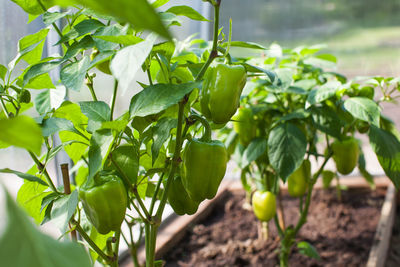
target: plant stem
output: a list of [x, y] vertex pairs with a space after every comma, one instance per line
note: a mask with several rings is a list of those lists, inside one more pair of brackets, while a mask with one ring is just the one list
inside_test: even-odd
[[211, 140], [211, 134], [212, 132], [211, 127], [206, 119], [196, 114], [194, 114], [190, 116], [190, 119], [196, 120], [200, 122], [204, 128], [205, 131], [203, 135], [200, 140], [207, 142], [210, 142]]
[[[325, 159], [323, 163], [319, 169], [314, 175], [310, 181], [306, 197], [305, 203], [301, 203], [300, 206], [303, 206], [302, 211], [301, 209], [300, 217], [294, 229], [289, 226], [283, 233], [283, 239], [281, 235], [280, 256], [279, 254], [280, 260], [280, 267], [288, 267], [288, 260], [290, 253], [292, 247], [294, 243], [294, 239], [298, 233], [301, 228], [306, 222], [308, 211], [310, 205], [313, 188], [319, 176], [322, 172], [325, 166], [332, 155], [331, 152]], [[275, 218], [275, 223], [278, 229], [279, 234], [279, 222], [276, 215]]]
[[46, 169], [40, 161], [33, 152], [29, 151], [28, 152], [32, 159], [33, 159], [39, 170], [39, 171], [43, 172], [44, 176], [52, 191], [59, 193], [53, 182], [50, 177]]
[[[157, 196], [163, 179], [164, 173], [163, 173], [159, 179], [157, 183], [156, 188], [154, 192], [154, 195]], [[154, 208], [155, 204], [157, 198], [155, 196], [153, 199], [152, 197], [151, 206], [150, 204], [149, 214], [152, 215], [153, 213]]]
[[214, 29], [213, 42], [212, 49], [208, 58], [208, 59], [198, 74], [196, 78], [196, 81], [200, 81], [203, 77], [205, 73], [209, 66], [216, 57], [218, 57], [218, 52], [217, 48], [218, 42], [219, 20], [220, 1], [217, 2], [217, 3], [213, 5], [214, 7]]
[[304, 224], [306, 222], [306, 218], [308, 214], [308, 210], [310, 205], [313, 188], [316, 182], [318, 177], [319, 177], [328, 161], [331, 158], [332, 154], [331, 152], [325, 159], [323, 163], [319, 169], [314, 175], [311, 181], [310, 181], [308, 190], [305, 203], [304, 202], [304, 207], [299, 220], [294, 230], [294, 235], [298, 235], [297, 234], [300, 229]]
[[[68, 195], [71, 194], [70, 182], [70, 178], [69, 173], [68, 163], [64, 163], [66, 164], [61, 164], [61, 168], [63, 181], [64, 189], [64, 193]], [[72, 240], [77, 241], [77, 235], [75, 230], [72, 230], [71, 232], [71, 236]], [[69, 227], [71, 228], [70, 224]]]
[[184, 108], [186, 101], [184, 100], [179, 103], [177, 130], [175, 149], [172, 161], [172, 165], [168, 178], [159, 206], [156, 213], [156, 221], [161, 220], [162, 214], [164, 210], [167, 200], [169, 188], [171, 183], [174, 178], [174, 176], [180, 162], [180, 154], [182, 147], [182, 130], [184, 115]]
[[[184, 108], [186, 101], [182, 100], [179, 104], [178, 118], [177, 129], [176, 141], [174, 155], [172, 161], [172, 166], [164, 190], [161, 200], [159, 205], [154, 219], [156, 223], [149, 225], [147, 222], [145, 225], [145, 234], [146, 242], [145, 240], [146, 254], [146, 267], [153, 267], [155, 259], [155, 251], [157, 234], [158, 226], [161, 221], [163, 212], [167, 201], [168, 193], [171, 182], [173, 179], [178, 166], [180, 162], [180, 152], [182, 148], [182, 130], [184, 114]], [[153, 199], [157, 197], [156, 195], [153, 195]]]
[[115, 266], [118, 266], [119, 250], [120, 239], [121, 233], [121, 229], [120, 229], [115, 232], [115, 236], [116, 242], [115, 240], [114, 255], [115, 255], [113, 261], [114, 259]]
[[285, 225], [285, 221], [284, 210], [282, 204], [282, 199], [281, 190], [279, 190], [278, 195], [278, 213], [277, 211], [278, 216], [279, 224], [283, 231], [285, 231], [286, 226]]
[[111, 101], [111, 106], [110, 121], [114, 120], [113, 119], [113, 115], [115, 107], [116, 100], [117, 96], [118, 86], [118, 82], [115, 78], [114, 80], [114, 89]]
[[94, 101], [98, 101], [93, 85], [93, 79], [87, 74], [86, 73], [86, 77], [87, 81], [86, 84], [89, 89], [91, 94]]
[[91, 239], [82, 228], [79, 224], [79, 223], [74, 220], [72, 220], [72, 222], [75, 226], [76, 229], [82, 237], [90, 246], [96, 253], [108, 263], [112, 262], [111, 261], [110, 257], [103, 252]]
[[7, 109], [3, 99], [0, 97], [0, 102], [5, 115], [8, 120], [9, 118], [9, 113]]

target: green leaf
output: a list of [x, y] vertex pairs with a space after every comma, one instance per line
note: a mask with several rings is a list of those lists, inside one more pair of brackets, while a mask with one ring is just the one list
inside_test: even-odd
[[[267, 50], [267, 48], [259, 44], [251, 42], [237, 41], [231, 41], [230, 47], [237, 47], [253, 49], [266, 50]], [[222, 47], [227, 47], [228, 45], [228, 43], [224, 43], [223, 45], [222, 43]]]
[[326, 106], [322, 106], [324, 107], [312, 107], [310, 111], [314, 127], [323, 132], [336, 138], [341, 138], [342, 133], [341, 130], [343, 124], [336, 112]]
[[[95, 39], [96, 47], [99, 51], [106, 51], [113, 50], [118, 47], [118, 44], [114, 43], [115, 42], [110, 42], [101, 38], [103, 36], [109, 38], [122, 36], [128, 33], [128, 27], [124, 27], [118, 24], [113, 24], [113, 25], [102, 27], [97, 30], [93, 35], [99, 37], [101, 37]], [[141, 40], [141, 38], [137, 37], [137, 38]]]
[[7, 69], [4, 65], [0, 64], [0, 79], [4, 81], [6, 75], [8, 70]]
[[68, 10], [64, 12], [45, 12], [42, 16], [43, 23], [47, 26], [63, 18], [69, 14], [70, 12], [70, 10]]
[[[124, 173], [131, 183], [136, 185], [139, 168], [139, 156], [137, 151], [134, 146], [130, 145], [124, 145], [119, 147], [112, 152], [112, 157], [113, 161], [117, 164], [119, 168], [113, 168], [118, 172], [121, 177]], [[123, 173], [122, 175], [121, 170]]]
[[90, 64], [90, 60], [88, 56], [84, 56], [80, 61], [74, 62], [63, 67], [61, 71], [60, 76], [62, 82], [67, 88], [72, 90], [79, 91], [83, 85], [85, 79], [86, 73], [89, 68]]
[[384, 170], [387, 176], [391, 179], [393, 183], [398, 190], [400, 187], [400, 143], [398, 139], [391, 133], [385, 130], [380, 129], [372, 124], [368, 133], [371, 146], [377, 157], [380, 164]]
[[69, 145], [64, 146], [64, 150], [75, 164], [77, 164], [82, 157], [83, 156], [87, 153], [87, 149], [89, 145], [87, 139], [76, 133], [68, 131], [61, 131], [60, 133], [59, 131], [60, 140], [64, 143], [72, 143]]
[[111, 130], [107, 129], [101, 129], [94, 132], [90, 141], [89, 154], [89, 175], [88, 179], [91, 179], [97, 172], [101, 170], [107, 157], [110, 152], [114, 139], [114, 137]]
[[307, 142], [306, 138], [301, 130], [293, 124], [289, 123], [284, 123], [274, 128], [270, 133], [268, 140], [268, 155], [270, 162], [272, 166], [277, 172], [284, 181], [298, 168], [299, 168], [304, 158], [306, 151], [307, 146]]
[[61, 86], [56, 89], [48, 89], [38, 94], [35, 98], [34, 103], [35, 103], [35, 107], [39, 114], [44, 114], [54, 109], [57, 109], [63, 102], [66, 94], [66, 90], [65, 87]]
[[109, 121], [102, 122], [101, 127], [101, 128], [105, 129], [109, 129], [114, 130], [118, 132], [120, 132], [124, 131], [126, 127], [129, 122], [128, 120], [122, 119], [121, 120]]
[[17, 198], [18, 203], [22, 206], [35, 221], [38, 225], [43, 219], [44, 215], [44, 211], [42, 212], [40, 211], [42, 199], [47, 196], [51, 192], [43, 192], [48, 189], [48, 186], [45, 186], [36, 182], [31, 182], [25, 181], [18, 191]]
[[160, 120], [157, 123], [153, 128], [153, 143], [151, 148], [152, 154], [152, 164], [154, 164], [158, 157], [159, 153], [160, 150], [165, 141], [169, 138], [171, 130], [175, 128], [177, 125], [177, 119], [173, 118], [165, 117]]
[[[36, 33], [29, 35], [27, 35], [20, 39], [18, 43], [18, 48], [19, 54], [21, 59], [25, 60], [28, 64], [32, 64], [36, 63], [41, 60], [43, 51], [44, 43], [49, 31], [50, 30], [46, 28], [41, 30]], [[20, 61], [18, 59], [16, 62]]]
[[315, 247], [313, 246], [309, 243], [305, 241], [300, 241], [302, 242], [297, 243], [297, 248], [299, 249], [299, 253], [300, 253], [309, 257], [316, 259], [320, 259], [320, 257]]
[[16, 175], [19, 177], [32, 182], [36, 182], [45, 186], [48, 186], [48, 184], [38, 177], [30, 174], [17, 171], [9, 169], [10, 168], [6, 168], [4, 169], [0, 169], [0, 172], [3, 173], [15, 174]]
[[64, 149], [73, 161], [76, 164], [87, 151], [88, 145], [84, 145], [83, 143], [87, 143], [90, 136], [89, 134], [86, 134], [85, 128], [88, 123], [88, 119], [81, 111], [80, 106], [74, 103], [68, 102], [70, 101], [66, 101], [54, 112], [53, 117], [62, 118], [66, 119], [70, 121], [74, 124], [74, 127], [84, 134], [85, 134], [86, 138], [85, 138], [78, 134], [71, 132], [67, 131], [63, 131], [59, 132], [60, 139], [64, 143], [71, 141], [77, 141], [82, 143], [74, 143], [65, 147]]
[[128, 35], [110, 36], [104, 36], [96, 35], [92, 37], [98, 39], [105, 41], [120, 44], [126, 46], [128, 46], [136, 44], [142, 42], [143, 40], [142, 38], [132, 35]]
[[122, 93], [124, 93], [134, 81], [136, 73], [140, 70], [143, 64], [150, 53], [152, 49], [153, 45], [157, 38], [156, 35], [150, 35], [147, 39], [137, 44], [129, 46], [119, 50], [111, 62], [110, 67], [111, 70], [116, 79], [119, 81], [119, 85], [121, 89]]
[[132, 117], [139, 116], [143, 117], [149, 115], [158, 113], [178, 103], [186, 94], [190, 93], [193, 89], [201, 87], [201, 82], [189, 82], [191, 83], [177, 84], [158, 84], [149, 86], [133, 97], [131, 101], [130, 108], [130, 116]]
[[55, 44], [60, 44], [77, 38], [83, 36], [96, 30], [99, 28], [104, 26], [105, 25], [98, 20], [94, 19], [88, 19], [80, 22], [76, 25], [66, 34]]
[[73, 266], [82, 267], [90, 267], [91, 263], [87, 253], [83, 247], [76, 243], [64, 242], [56, 241], [35, 228], [22, 210], [15, 204], [10, 195], [6, 191], [5, 196], [5, 208], [4, 218], [6, 218], [5, 228], [0, 237], [0, 256], [2, 259], [2, 266], [24, 267], [29, 266], [54, 267], [52, 266], [65, 267]]
[[55, 112], [53, 116], [56, 117], [60, 118], [64, 118], [72, 122], [77, 129], [84, 130], [85, 126], [88, 122], [88, 118], [81, 112], [81, 109], [79, 105], [68, 101], [66, 101], [62, 103], [62, 104]]
[[87, 131], [92, 132], [96, 131], [97, 129], [101, 128], [103, 122], [109, 121], [110, 120], [111, 112], [110, 107], [105, 102], [101, 101], [87, 101], [85, 102], [81, 102], [79, 103], [81, 108], [82, 113], [88, 117], [88, 124]]
[[69, 131], [74, 132], [79, 134], [79, 133], [74, 126], [72, 122], [66, 119], [62, 118], [53, 117], [43, 121], [42, 126], [42, 128], [43, 136], [47, 137], [52, 135], [60, 131]]
[[246, 149], [243, 154], [241, 165], [242, 169], [243, 168], [247, 166], [252, 162], [256, 160], [260, 157], [266, 152], [267, 148], [267, 140], [264, 138], [261, 137], [253, 139]]
[[88, 117], [89, 121], [91, 120], [96, 121], [102, 122], [111, 120], [110, 119], [111, 113], [110, 107], [105, 102], [101, 101], [82, 101], [84, 102], [79, 102], [80, 107], [83, 114]]
[[330, 81], [318, 88], [311, 90], [308, 96], [307, 100], [307, 104], [312, 105], [314, 105], [323, 101], [335, 95], [337, 91], [342, 85], [340, 82], [336, 81]]
[[257, 66], [251, 65], [246, 63], [242, 65], [244, 65], [247, 71], [247, 72], [256, 73], [265, 73], [268, 77], [269, 78], [271, 83], [275, 81], [276, 75], [276, 74], [269, 70], [264, 69]]
[[[27, 87], [28, 83], [31, 83], [33, 79], [38, 77], [44, 74], [48, 75], [49, 72], [57, 67], [61, 64], [61, 62], [53, 61], [51, 62], [42, 62], [32, 66], [29, 69], [24, 75], [23, 78], [23, 86]], [[47, 87], [43, 87], [39, 89], [43, 89]]]
[[179, 15], [188, 17], [189, 18], [193, 20], [202, 21], [209, 21], [198, 12], [192, 8], [188, 6], [184, 5], [180, 5], [182, 6], [174, 6], [168, 9], [166, 12], [172, 13], [179, 16]]
[[40, 154], [42, 142], [42, 134], [41, 130], [39, 126], [35, 121], [35, 120], [27, 116], [22, 115], [14, 118], [8, 119], [0, 119], [0, 141], [15, 146], [19, 147], [24, 148], [37, 154]]
[[169, 2], [171, 0], [155, 0], [151, 5], [155, 8], [161, 7], [162, 6]]
[[89, 50], [87, 49], [92, 48], [95, 46], [95, 42], [93, 41], [92, 37], [88, 36], [84, 36], [79, 42], [74, 42], [68, 49], [63, 58], [64, 61], [76, 56], [80, 51], [85, 50]]
[[376, 126], [379, 127], [380, 114], [380, 110], [378, 105], [373, 101], [367, 98], [363, 97], [351, 97], [344, 102], [344, 108], [354, 116], [354, 117], [367, 122]]
[[71, 194], [62, 196], [53, 202], [53, 205], [51, 211], [51, 215], [50, 215], [52, 223], [53, 223], [60, 229], [62, 233], [65, 233], [67, 229], [70, 220], [74, 214], [78, 204], [78, 191], [74, 190]]
[[166, 38], [170, 39], [170, 35], [166, 28], [162, 23], [160, 18], [153, 7], [149, 4], [147, 0], [117, 0], [112, 1], [106, 0], [73, 0], [72, 2], [88, 7], [98, 12], [105, 14], [114, 16], [118, 18], [123, 21], [126, 21], [130, 23], [136, 28], [143, 29], [147, 29], [155, 32]]
[[[39, 15], [45, 12], [47, 10], [43, 10], [42, 6], [39, 4], [38, 0], [11, 0], [18, 5], [26, 12], [33, 15]], [[51, 6], [55, 5], [54, 1], [50, 0], [46, 0], [48, 1], [42, 1], [42, 3], [46, 9], [50, 8]]]

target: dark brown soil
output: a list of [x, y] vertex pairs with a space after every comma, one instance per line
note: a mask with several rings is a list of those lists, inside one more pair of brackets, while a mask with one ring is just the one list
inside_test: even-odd
[[[342, 192], [342, 201], [337, 201], [336, 191], [316, 191], [313, 195], [307, 222], [299, 233], [297, 241], [306, 241], [315, 246], [321, 258], [320, 260], [312, 259], [299, 253], [295, 248], [292, 252], [290, 258], [290, 266], [364, 266], [367, 260], [377, 224], [379, 220], [381, 206], [384, 198], [385, 190], [372, 191], [364, 189], [351, 190]], [[193, 227], [180, 243], [171, 250], [164, 258], [169, 266], [195, 267], [212, 266], [258, 266], [263, 267], [279, 265], [278, 252], [279, 243], [275, 226], [272, 221], [270, 225], [269, 238], [266, 242], [258, 238], [258, 223], [252, 212], [243, 208], [244, 204], [244, 192], [231, 194], [223, 201], [217, 204], [212, 213], [206, 220]], [[296, 224], [298, 217], [298, 200], [284, 195], [283, 201], [286, 225]]]

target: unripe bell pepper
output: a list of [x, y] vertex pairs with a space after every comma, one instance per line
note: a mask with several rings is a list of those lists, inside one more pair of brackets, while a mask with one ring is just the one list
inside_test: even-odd
[[200, 203], [191, 199], [189, 195], [183, 185], [180, 176], [176, 176], [171, 183], [170, 186], [168, 194], [168, 201], [175, 212], [176, 214], [181, 215], [187, 214], [190, 215], [194, 214], [197, 210]]
[[247, 146], [252, 140], [256, 135], [256, 132], [257, 128], [253, 117], [253, 113], [251, 109], [252, 108], [246, 108], [240, 107], [237, 112], [232, 118], [234, 120], [233, 125], [234, 131], [238, 134], [240, 143], [244, 146]]
[[333, 142], [331, 146], [333, 153], [333, 158], [335, 162], [336, 166], [338, 172], [344, 175], [351, 173], [357, 164], [359, 156], [359, 148], [357, 139], [350, 137], [342, 141], [338, 140]]
[[239, 106], [240, 96], [245, 85], [247, 76], [246, 73], [246, 69], [241, 65], [230, 66], [225, 64], [219, 63], [214, 67], [210, 67], [206, 72], [202, 90], [200, 96], [201, 111], [204, 116], [217, 124], [223, 124], [228, 122], [235, 113]]
[[203, 201], [205, 199], [211, 199], [216, 195], [219, 186], [225, 174], [228, 160], [228, 156], [227, 151], [223, 143], [217, 140], [211, 140], [211, 130], [209, 125], [205, 119], [201, 118], [201, 120], [206, 129], [205, 133], [201, 139], [193, 139], [186, 145], [183, 156], [182, 177], [182, 181], [184, 186], [192, 199], [199, 202]]
[[[97, 69], [105, 74], [112, 75], [110, 68], [110, 59], [108, 59], [96, 65], [96, 67]], [[98, 56], [100, 52], [96, 49], [97, 50], [94, 50], [90, 56], [91, 61], [92, 61]]]
[[253, 211], [256, 217], [261, 221], [267, 222], [272, 219], [275, 215], [276, 211], [276, 197], [272, 192], [266, 191], [255, 191], [252, 197], [252, 205]]
[[289, 176], [288, 181], [288, 192], [290, 196], [295, 197], [300, 197], [304, 195], [307, 189], [307, 186], [309, 181], [311, 177], [311, 165], [310, 161], [307, 159], [303, 161], [303, 162], [298, 169]]
[[87, 184], [79, 189], [79, 196], [82, 202], [84, 210], [88, 219], [100, 234], [106, 234], [110, 232], [119, 230], [124, 219], [127, 206], [128, 196], [124, 185], [121, 179], [114, 174], [100, 172]]

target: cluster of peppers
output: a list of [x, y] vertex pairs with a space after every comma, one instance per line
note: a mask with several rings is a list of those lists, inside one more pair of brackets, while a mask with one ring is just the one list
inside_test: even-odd
[[[225, 174], [228, 158], [227, 150], [222, 142], [211, 139], [211, 129], [207, 121], [201, 117], [198, 117], [205, 129], [204, 135], [199, 139], [194, 138], [188, 142], [184, 150], [181, 171], [171, 182], [168, 198], [169, 203], [177, 214], [194, 214], [197, 210], [200, 203], [206, 199], [211, 199], [216, 195], [219, 186]], [[105, 234], [119, 229], [124, 219], [128, 201], [127, 191], [121, 179], [113, 173], [107, 172], [101, 172], [79, 189], [79, 196], [88, 219], [100, 234]], [[222, 64], [218, 64], [208, 69], [205, 77], [200, 101], [202, 114], [213, 122], [219, 124], [226, 124], [238, 108], [241, 93], [246, 81], [246, 70], [242, 65], [232, 66]], [[93, 57], [98, 55], [93, 53]]]
[[[216, 194], [220, 184], [225, 174], [228, 160], [228, 153], [223, 143], [217, 140], [211, 140], [211, 128], [207, 121], [201, 117], [195, 116], [203, 124], [205, 131], [204, 135], [199, 139], [193, 139], [188, 142], [183, 153], [183, 161], [180, 176], [173, 179], [168, 198], [170, 204], [176, 213], [180, 215], [187, 214], [194, 214], [197, 210], [200, 203], [206, 199], [212, 199]], [[206, 73], [200, 96], [201, 113], [209, 120], [218, 125], [223, 125], [227, 123], [236, 112], [239, 106], [240, 97], [246, 81], [246, 71], [244, 67], [240, 65], [232, 66], [220, 63], [209, 68]]]
[[[347, 137], [342, 140], [335, 140], [331, 145], [332, 155], [338, 172], [344, 175], [351, 173], [353, 171], [357, 164], [359, 156], [359, 147], [357, 139], [353, 137]], [[252, 109], [249, 107], [240, 107], [234, 117], [233, 115], [233, 129], [238, 135], [240, 144], [245, 147], [249, 145], [253, 138], [257, 137], [257, 124], [254, 118]], [[252, 205], [254, 213], [259, 220], [267, 222], [275, 216], [276, 210], [276, 197], [272, 192], [268, 191], [257, 190], [252, 196]], [[289, 176], [287, 181], [288, 185], [288, 192], [291, 197], [302, 197], [307, 191], [308, 186], [311, 179], [311, 163], [309, 159], [305, 159], [297, 170], [296, 170]]]
[[[187, 144], [184, 150], [181, 171], [171, 182], [168, 200], [173, 209], [178, 215], [193, 214], [197, 211], [199, 204], [206, 199], [211, 199], [216, 195], [219, 186], [225, 174], [228, 160], [228, 153], [223, 143], [217, 140], [211, 140], [211, 128], [207, 121], [198, 115], [197, 117], [206, 129], [204, 135], [199, 139], [193, 138]], [[233, 118], [233, 126], [239, 137], [239, 142], [246, 147], [256, 135], [257, 130], [252, 111], [250, 107], [242, 107], [238, 109], [241, 93], [246, 81], [246, 70], [242, 65], [233, 66], [218, 64], [214, 67], [210, 67], [206, 73], [200, 97], [201, 111], [204, 116], [216, 124], [225, 124]], [[79, 194], [87, 217], [100, 234], [105, 234], [119, 229], [124, 219], [128, 201], [128, 197], [126, 189], [120, 178], [113, 173], [107, 172], [100, 172], [84, 186], [80, 188]], [[358, 161], [359, 149], [357, 140], [351, 136], [343, 140], [336, 140], [331, 146], [338, 173], [347, 174], [354, 169]], [[270, 191], [256, 191], [252, 197], [253, 210], [257, 218], [262, 221], [270, 221], [276, 214], [276, 196]], [[301, 165], [288, 179], [288, 193], [293, 197], [302, 197], [306, 192], [311, 176], [311, 163], [307, 158]]]

